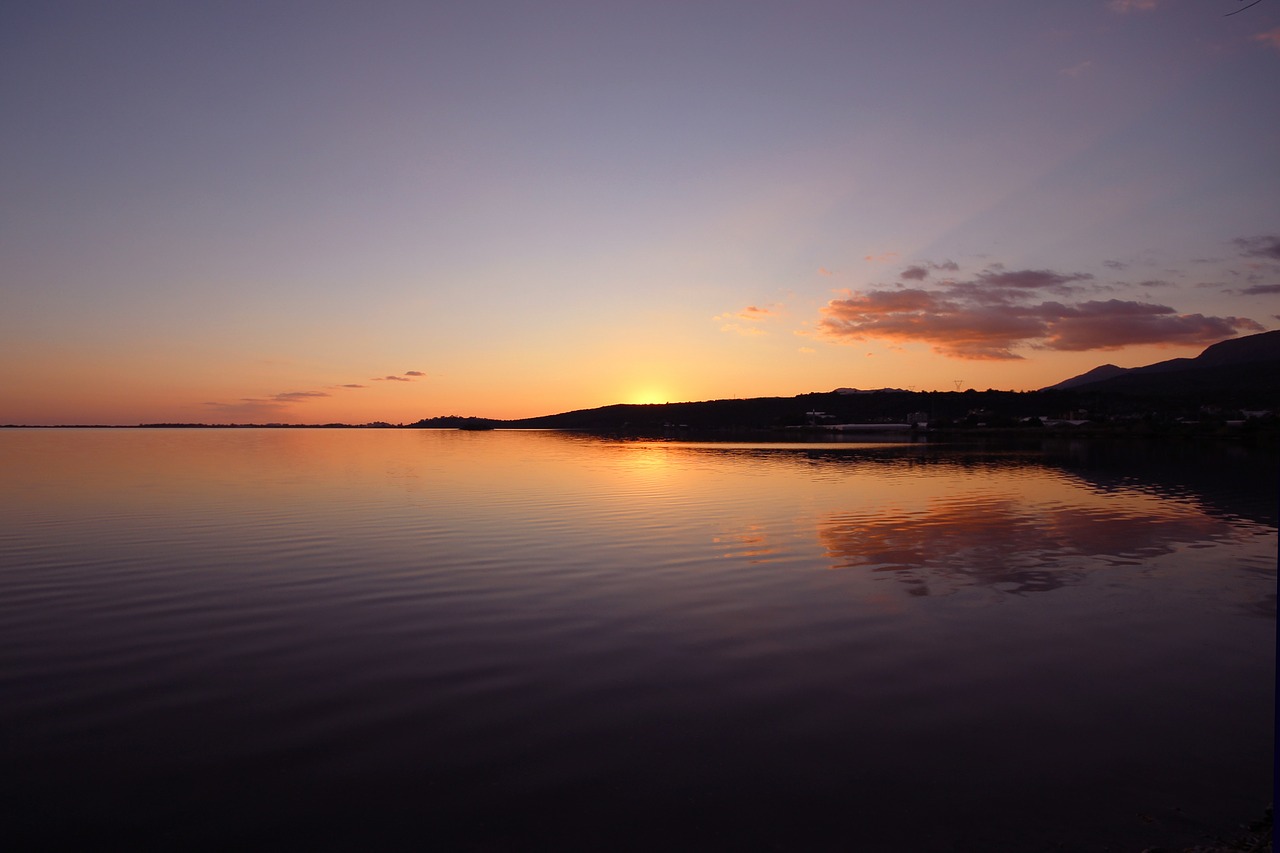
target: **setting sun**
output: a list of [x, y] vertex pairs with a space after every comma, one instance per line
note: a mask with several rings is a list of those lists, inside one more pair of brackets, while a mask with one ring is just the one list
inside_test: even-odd
[[665, 390], [656, 386], [647, 386], [633, 390], [625, 399], [624, 402], [635, 404], [658, 404], [670, 402], [669, 396]]

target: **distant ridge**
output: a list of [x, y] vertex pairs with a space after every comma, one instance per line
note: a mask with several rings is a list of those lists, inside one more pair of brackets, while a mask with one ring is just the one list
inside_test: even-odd
[[848, 387], [835, 388], [832, 393], [843, 395], [862, 394], [893, 393], [907, 393], [904, 389], [894, 388], [864, 389], [860, 389]]
[[1105, 364], [1080, 375], [1040, 390], [1065, 390], [1080, 387], [1095, 382], [1106, 380], [1130, 372], [1131, 368], [1122, 368], [1112, 364]]
[[1230, 388], [1280, 392], [1280, 329], [1223, 341], [1211, 345], [1195, 358], [1176, 358], [1136, 368], [1121, 368], [1111, 364], [1104, 365], [1041, 390], [1076, 390], [1118, 392], [1143, 395], [1158, 394], [1186, 395]]

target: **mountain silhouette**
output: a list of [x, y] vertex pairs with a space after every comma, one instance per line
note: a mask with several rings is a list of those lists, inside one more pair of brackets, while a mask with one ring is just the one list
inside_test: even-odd
[[1110, 363], [1040, 390], [1068, 390], [1123, 393], [1135, 395], [1185, 396], [1213, 392], [1217, 394], [1228, 391], [1280, 394], [1280, 329], [1223, 341], [1209, 346], [1196, 358], [1176, 358], [1136, 368], [1121, 368]]

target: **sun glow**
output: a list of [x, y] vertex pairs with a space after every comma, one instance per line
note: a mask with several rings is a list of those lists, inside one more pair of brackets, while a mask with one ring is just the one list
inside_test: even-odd
[[669, 402], [668, 395], [664, 389], [654, 386], [648, 386], [635, 389], [626, 397], [625, 402], [635, 404], [657, 404]]

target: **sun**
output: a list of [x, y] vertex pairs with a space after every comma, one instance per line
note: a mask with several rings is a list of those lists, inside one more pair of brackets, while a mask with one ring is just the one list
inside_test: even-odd
[[657, 404], [669, 402], [667, 393], [664, 389], [654, 386], [648, 386], [635, 389], [629, 394], [626, 402], [634, 404]]

